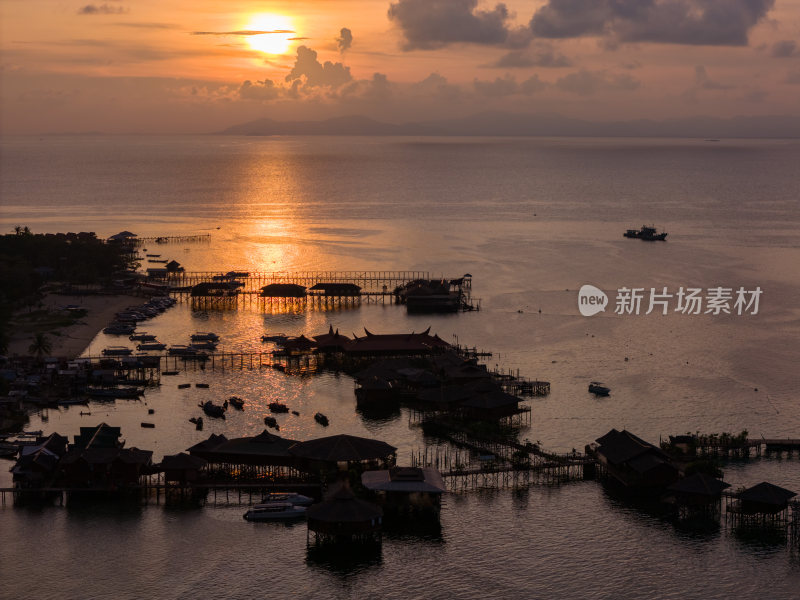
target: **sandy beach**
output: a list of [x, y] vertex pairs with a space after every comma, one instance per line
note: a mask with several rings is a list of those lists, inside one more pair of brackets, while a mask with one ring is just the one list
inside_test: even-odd
[[[113, 321], [115, 313], [131, 305], [141, 304], [145, 301], [142, 297], [126, 295], [97, 295], [75, 296], [48, 294], [42, 300], [43, 309], [55, 310], [68, 305], [74, 305], [87, 309], [87, 314], [71, 326], [58, 329], [59, 336], [54, 333], [47, 335], [52, 345], [51, 356], [62, 358], [76, 358], [86, 349], [97, 334], [109, 323]], [[8, 350], [8, 357], [29, 355], [28, 349], [33, 340], [34, 334], [21, 332], [12, 336]]]

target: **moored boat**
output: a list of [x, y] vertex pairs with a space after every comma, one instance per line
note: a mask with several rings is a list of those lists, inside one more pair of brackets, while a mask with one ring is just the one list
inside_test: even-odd
[[276, 502], [255, 506], [244, 514], [243, 518], [249, 521], [268, 521], [296, 519], [305, 517], [306, 511], [306, 506], [296, 506], [289, 502]]
[[598, 382], [590, 382], [587, 390], [597, 396], [608, 396], [610, 393], [610, 388], [607, 387]]
[[639, 239], [646, 241], [665, 241], [668, 234], [665, 232], [658, 233], [655, 227], [643, 225], [639, 230], [631, 229], [626, 230], [623, 236], [628, 238]]
[[278, 402], [272, 402], [268, 404], [268, 406], [271, 412], [278, 413], [289, 413], [289, 408], [285, 404]]
[[262, 499], [261, 503], [253, 506], [256, 508], [278, 502], [290, 503], [296, 506], [307, 506], [314, 503], [314, 499], [310, 497], [294, 492], [273, 492], [265, 495]]
[[318, 423], [324, 426], [328, 426], [329, 425], [329, 421], [327, 416], [319, 412], [317, 412], [314, 416], [314, 420]]
[[228, 400], [229, 404], [235, 408], [241, 411], [244, 407], [244, 400], [236, 396], [231, 396]]

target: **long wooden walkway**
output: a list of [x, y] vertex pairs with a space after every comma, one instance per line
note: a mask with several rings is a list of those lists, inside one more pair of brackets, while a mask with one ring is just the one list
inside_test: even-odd
[[[429, 271], [309, 271], [287, 272], [249, 272], [244, 269], [228, 271], [239, 275], [233, 278], [245, 284], [241, 291], [257, 291], [267, 285], [276, 283], [301, 285], [309, 288], [320, 283], [351, 283], [359, 286], [363, 292], [392, 293], [396, 287], [417, 279], [432, 279]], [[179, 273], [170, 273], [164, 278], [156, 279], [174, 287], [183, 287], [216, 281], [224, 280], [226, 273], [215, 271], [187, 271]]]

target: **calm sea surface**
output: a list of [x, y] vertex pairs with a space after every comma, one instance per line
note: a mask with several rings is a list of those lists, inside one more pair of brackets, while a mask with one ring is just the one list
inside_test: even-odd
[[[224, 350], [260, 350], [263, 332], [315, 335], [331, 325], [344, 333], [418, 331], [429, 327], [443, 338], [494, 352], [488, 363], [553, 382], [549, 397], [530, 400], [533, 425], [520, 436], [557, 451], [580, 449], [612, 428], [626, 428], [653, 442], [672, 433], [749, 430], [751, 436], [800, 437], [797, 366], [800, 362], [800, 141], [441, 138], [58, 137], [0, 139], [0, 230], [27, 225], [35, 232], [94, 230], [102, 237], [127, 229], [141, 235], [211, 233], [210, 243], [162, 244], [155, 251], [193, 270], [422, 270], [452, 278], [470, 272], [481, 311], [447, 316], [408, 316], [401, 307], [372, 305], [336, 310], [286, 313], [245, 306], [236, 311], [193, 311], [184, 303], [140, 327], [167, 343], [186, 343], [190, 332], [207, 329], [222, 335]], [[440, 534], [388, 536], [378, 560], [343, 567], [317, 563], [306, 556], [306, 527], [244, 523], [241, 508], [28, 508], [0, 507], [0, 598], [671, 598], [755, 597], [796, 598], [800, 587], [800, 551], [780, 539], [752, 539], [722, 527], [702, 532], [680, 529], [649, 511], [619, 500], [594, 481], [554, 487], [535, 486], [523, 492], [497, 491], [447, 497]], [[268, 401], [283, 400], [302, 415], [281, 417], [281, 435], [301, 440], [324, 435], [310, 415], [321, 410], [332, 420], [325, 434], [348, 433], [381, 439], [397, 446], [400, 463], [425, 444], [406, 412], [376, 421], [357, 414], [352, 379], [328, 374], [299, 378], [270, 370], [195, 372], [175, 376], [140, 401], [90, 405], [92, 416], [80, 416], [78, 407], [32, 416], [29, 428], [71, 434], [102, 421], [122, 426], [127, 445], [155, 450], [155, 459], [184, 449], [215, 432], [233, 436], [260, 433]], [[709, 288], [762, 289], [757, 315], [690, 315], [674, 312], [618, 316], [613, 309], [618, 288]], [[754, 459], [725, 466], [726, 480], [736, 487], [766, 480], [800, 493], [800, 459]], [[188, 421], [200, 399], [220, 400], [233, 394], [246, 398], [248, 408], [197, 433]], [[577, 312], [577, 289], [588, 283], [607, 291], [612, 303], [605, 312], [587, 319]], [[622, 238], [622, 231], [645, 223], [669, 231], [669, 242], [650, 244]], [[611, 397], [597, 400], [585, 388], [595, 378], [612, 388]], [[91, 355], [119, 341], [101, 334], [90, 343]], [[139, 428], [148, 408], [155, 408], [155, 430]], [[209, 390], [177, 390], [181, 382], [208, 382]], [[0, 464], [0, 487], [10, 483], [6, 460]]]

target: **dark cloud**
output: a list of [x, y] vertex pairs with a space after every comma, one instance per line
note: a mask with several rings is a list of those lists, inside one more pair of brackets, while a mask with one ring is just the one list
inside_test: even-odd
[[799, 54], [796, 42], [792, 40], [781, 40], [773, 44], [770, 52], [771, 56], [778, 58], [785, 58], [795, 56]]
[[604, 71], [591, 71], [583, 69], [582, 70], [569, 74], [557, 80], [555, 86], [563, 91], [583, 96], [588, 96], [600, 91], [629, 91], [637, 89], [640, 85], [639, 81], [626, 74], [609, 74]]
[[98, 5], [90, 4], [82, 7], [76, 12], [81, 15], [116, 15], [128, 13], [128, 8], [122, 6], [116, 7], [106, 4]]
[[531, 52], [525, 52], [518, 50], [511, 51], [501, 57], [496, 61], [486, 66], [497, 68], [523, 68], [534, 67], [559, 68], [572, 66], [572, 61], [562, 54], [550, 48], [545, 48]]
[[218, 32], [208, 31], [197, 31], [191, 32], [191, 35], [229, 36], [245, 36], [243, 37], [267, 34], [291, 34], [296, 32], [292, 30], [237, 30], [235, 31]]
[[299, 80], [305, 76], [305, 87], [327, 86], [338, 87], [352, 80], [350, 69], [339, 62], [335, 63], [327, 61], [323, 64], [318, 61], [317, 52], [305, 46], [300, 46], [297, 50], [297, 55], [295, 64], [290, 72], [285, 78], [287, 82]]
[[341, 28], [340, 32], [340, 36], [336, 38], [337, 45], [340, 52], [347, 50], [351, 47], [353, 39], [352, 33], [349, 28]]
[[775, 0], [548, 0], [547, 4], [536, 11], [529, 25], [534, 35], [547, 38], [566, 38], [596, 35], [606, 35], [615, 37], [624, 42], [653, 42], [695, 45], [727, 45], [736, 46], [747, 45], [749, 30], [763, 19], [774, 4]]
[[454, 43], [470, 43], [488, 45], [509, 45], [515, 47], [522, 47], [530, 41], [530, 32], [522, 28], [512, 30], [505, 24], [510, 15], [505, 3], [498, 3], [492, 10], [477, 10], [477, 0], [400, 0], [389, 5], [388, 18], [398, 24], [405, 38], [404, 50], [439, 48]]

